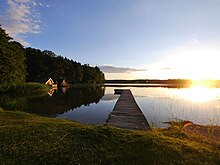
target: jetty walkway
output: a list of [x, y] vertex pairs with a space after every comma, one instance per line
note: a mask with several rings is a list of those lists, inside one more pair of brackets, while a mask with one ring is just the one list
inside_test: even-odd
[[121, 94], [114, 107], [114, 108], [107, 121], [107, 125], [120, 128], [134, 130], [151, 130], [149, 124], [141, 110], [137, 104], [130, 90], [129, 89], [127, 90], [121, 90]]

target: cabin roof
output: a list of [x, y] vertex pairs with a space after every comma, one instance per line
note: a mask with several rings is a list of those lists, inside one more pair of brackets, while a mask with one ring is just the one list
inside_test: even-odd
[[54, 84], [54, 80], [53, 82], [52, 78], [49, 78], [45, 83], [46, 84], [50, 84], [48, 85], [53, 84]]

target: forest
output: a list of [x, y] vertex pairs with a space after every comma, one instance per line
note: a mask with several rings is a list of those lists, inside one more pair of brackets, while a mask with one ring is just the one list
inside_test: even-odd
[[26, 82], [37, 82], [44, 83], [50, 76], [55, 82], [61, 80], [65, 80], [71, 84], [81, 83], [94, 84], [98, 84], [103, 83], [104, 79], [104, 73], [97, 67], [92, 67], [87, 64], [82, 65], [81, 63], [65, 58], [60, 55], [57, 55], [53, 52], [49, 50], [44, 50], [42, 51], [38, 49], [30, 48], [32, 47], [25, 48], [18, 42], [12, 40], [12, 39], [0, 25], [0, 78], [1, 76], [0, 86], [4, 86], [13, 85]]
[[29, 82], [44, 82], [50, 77], [55, 81], [57, 81], [65, 79], [67, 82], [75, 84], [78, 83], [96, 83], [98, 84], [103, 82], [104, 80], [104, 75], [100, 70], [98, 67], [92, 67], [87, 64], [83, 65], [80, 64], [80, 63], [57, 55], [51, 51], [46, 50], [42, 51], [38, 49], [30, 48], [26, 48], [25, 51], [26, 62], [27, 72], [27, 79], [25, 79]]

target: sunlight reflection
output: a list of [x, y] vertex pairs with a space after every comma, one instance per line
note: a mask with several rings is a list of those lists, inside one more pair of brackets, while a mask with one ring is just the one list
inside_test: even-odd
[[172, 91], [172, 96], [173, 94], [176, 98], [177, 97], [193, 102], [197, 103], [201, 103], [211, 101], [215, 99], [219, 94], [219, 92], [214, 88], [210, 88], [214, 85], [213, 84], [212, 82], [208, 80], [204, 80], [200, 81], [196, 80], [198, 81], [193, 81], [191, 87], [183, 90], [178, 90]]

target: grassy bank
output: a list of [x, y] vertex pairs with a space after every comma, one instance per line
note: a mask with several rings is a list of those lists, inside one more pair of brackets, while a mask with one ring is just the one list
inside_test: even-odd
[[9, 112], [0, 110], [0, 162], [3, 164], [198, 164], [220, 164], [220, 143], [203, 136], [193, 134], [189, 134], [183, 130], [176, 127], [171, 127], [168, 129], [156, 129], [151, 132], [135, 132], [101, 126], [91, 126], [60, 119], [47, 118], [20, 112]]
[[17, 94], [16, 93], [20, 94], [29, 93], [38, 93], [47, 91], [51, 88], [50, 87], [40, 83], [36, 83], [32, 82], [33, 83], [25, 83], [19, 84], [8, 86], [4, 86], [0, 85], [0, 93], [13, 93]]

